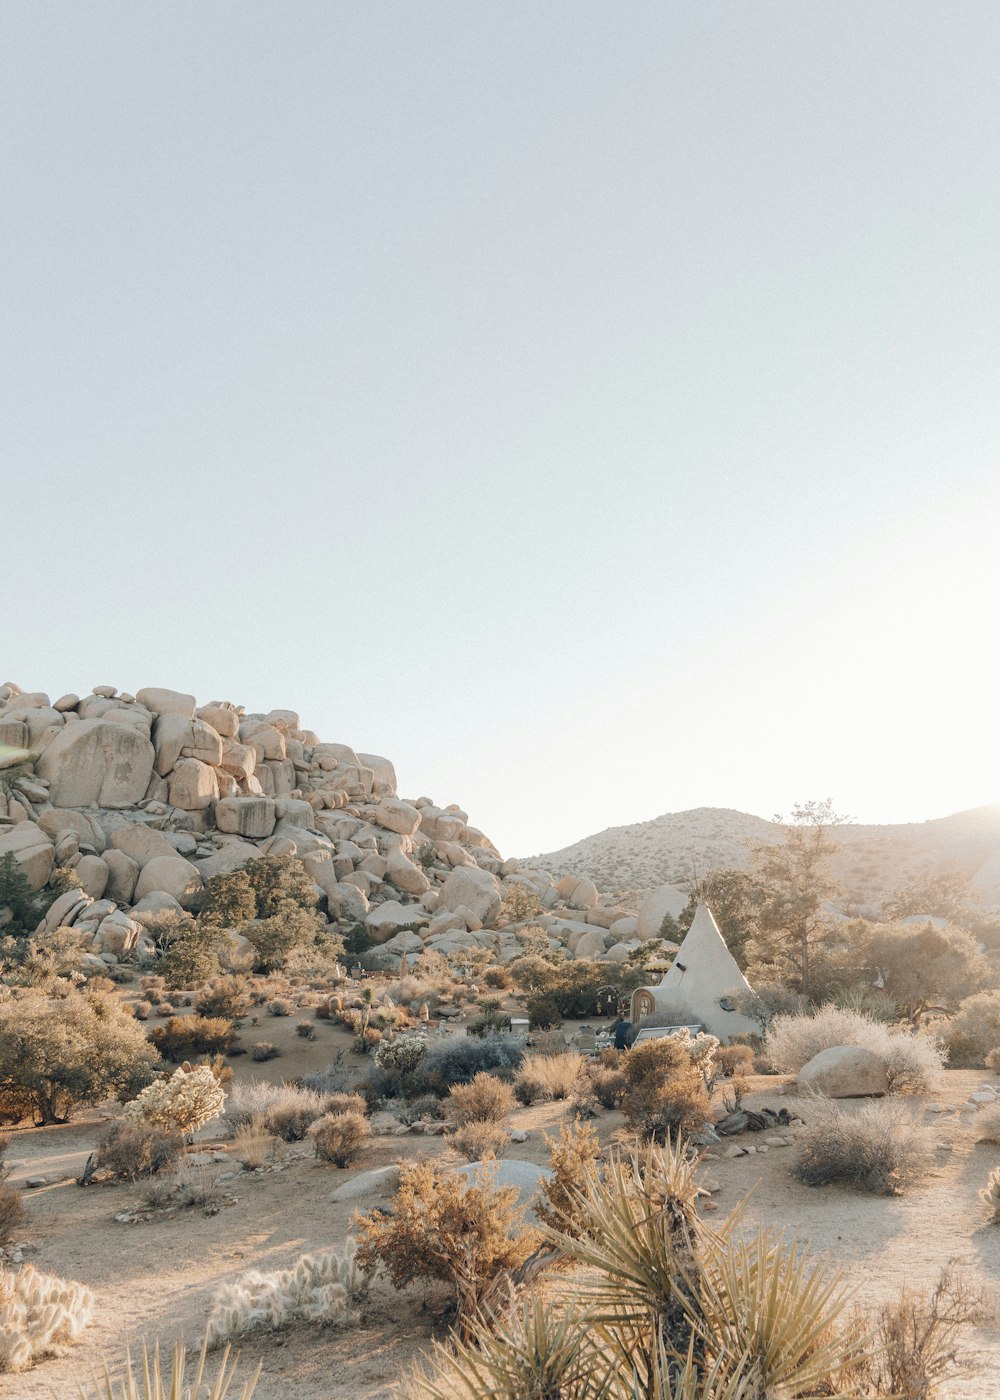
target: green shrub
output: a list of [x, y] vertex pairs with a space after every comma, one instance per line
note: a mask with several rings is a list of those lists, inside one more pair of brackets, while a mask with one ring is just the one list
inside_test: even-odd
[[195, 1009], [199, 1014], [209, 1017], [220, 1017], [234, 1022], [248, 1015], [251, 1005], [249, 984], [245, 978], [238, 976], [226, 976], [212, 979], [207, 988], [199, 995], [194, 1004]]
[[33, 1112], [43, 1124], [65, 1121], [75, 1109], [113, 1096], [123, 1101], [135, 1095], [151, 1077], [155, 1056], [140, 1025], [118, 999], [100, 992], [79, 991], [55, 1000], [32, 990], [0, 1004], [0, 1116], [16, 1122]]
[[96, 1171], [111, 1177], [132, 1180], [154, 1175], [166, 1168], [175, 1166], [182, 1149], [182, 1139], [179, 1132], [156, 1124], [123, 1120], [117, 1120], [110, 1125], [104, 1134], [97, 1149], [94, 1164]]
[[513, 1072], [520, 1064], [524, 1053], [523, 1044], [515, 1038], [503, 1036], [487, 1036], [482, 1038], [466, 1037], [450, 1037], [431, 1045], [421, 1060], [414, 1074], [414, 1093], [432, 1092], [444, 1097], [453, 1085], [468, 1083], [480, 1072]]

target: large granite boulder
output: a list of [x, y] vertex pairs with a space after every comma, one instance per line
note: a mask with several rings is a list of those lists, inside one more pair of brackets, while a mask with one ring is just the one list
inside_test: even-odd
[[828, 1098], [844, 1098], [882, 1096], [888, 1092], [888, 1074], [885, 1062], [872, 1052], [857, 1046], [844, 1045], [829, 1048], [818, 1053], [798, 1072], [797, 1080], [799, 1092], [816, 1094]]
[[56, 807], [84, 807], [92, 805], [116, 808], [132, 806], [143, 800], [153, 768], [154, 748], [147, 736], [129, 725], [112, 723], [101, 719], [89, 719], [67, 725], [58, 732], [38, 758], [35, 771], [49, 782], [50, 800]]

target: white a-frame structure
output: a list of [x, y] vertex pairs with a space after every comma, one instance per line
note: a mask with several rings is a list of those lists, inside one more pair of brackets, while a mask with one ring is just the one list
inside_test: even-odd
[[749, 994], [752, 990], [728, 948], [707, 904], [699, 902], [691, 925], [669, 969], [658, 986], [639, 988], [632, 994], [630, 1016], [633, 1023], [648, 1015], [669, 1016], [675, 1025], [700, 1025], [724, 1043], [736, 1034], [759, 1033], [759, 1025], [735, 1009], [735, 999], [742, 993]]

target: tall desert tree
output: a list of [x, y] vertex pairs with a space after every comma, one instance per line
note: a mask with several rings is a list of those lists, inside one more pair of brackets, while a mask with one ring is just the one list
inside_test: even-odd
[[776, 817], [783, 829], [784, 840], [776, 845], [760, 841], [751, 842], [751, 857], [754, 877], [765, 887], [766, 894], [758, 919], [757, 951], [765, 962], [778, 967], [784, 959], [803, 996], [811, 995], [810, 954], [816, 942], [829, 932], [829, 922], [822, 909], [825, 902], [840, 892], [831, 872], [831, 860], [840, 848], [833, 835], [835, 828], [851, 819], [835, 812], [830, 798], [821, 801], [813, 800], [794, 806], [790, 819]]

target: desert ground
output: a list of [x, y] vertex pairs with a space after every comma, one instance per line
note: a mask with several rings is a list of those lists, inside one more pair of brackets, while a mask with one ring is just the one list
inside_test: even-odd
[[[44, 1270], [85, 1282], [96, 1294], [96, 1314], [81, 1343], [25, 1374], [0, 1377], [0, 1397], [41, 1400], [70, 1393], [96, 1369], [157, 1336], [169, 1348], [178, 1336], [200, 1342], [214, 1289], [247, 1269], [284, 1267], [305, 1251], [342, 1242], [356, 1208], [376, 1201], [332, 1203], [333, 1191], [359, 1173], [419, 1154], [460, 1162], [441, 1136], [374, 1136], [347, 1171], [314, 1160], [309, 1142], [284, 1145], [278, 1167], [251, 1174], [222, 1162], [204, 1168], [210, 1175], [236, 1170], [224, 1187], [235, 1198], [212, 1217], [197, 1210], [121, 1224], [114, 1218], [142, 1206], [143, 1184], [79, 1186], [75, 1183], [109, 1115], [94, 1112], [61, 1127], [15, 1129], [9, 1155], [14, 1185], [40, 1175], [51, 1184], [27, 1191], [26, 1258]], [[891, 1297], [904, 1287], [925, 1287], [954, 1259], [970, 1282], [996, 1301], [1000, 1282], [1000, 1229], [989, 1225], [977, 1192], [1000, 1159], [1000, 1148], [976, 1144], [975, 1112], [960, 1107], [989, 1073], [954, 1069], [933, 1102], [952, 1110], [932, 1113], [925, 1098], [911, 1102], [933, 1125], [937, 1140], [936, 1167], [927, 1180], [897, 1199], [862, 1196], [838, 1187], [810, 1188], [796, 1183], [789, 1172], [794, 1146], [729, 1160], [713, 1152], [701, 1171], [714, 1190], [702, 1203], [718, 1221], [744, 1201], [747, 1227], [761, 1221], [780, 1224], [841, 1266], [862, 1303]], [[297, 1328], [278, 1334], [251, 1336], [241, 1346], [244, 1369], [264, 1362], [258, 1400], [377, 1400], [388, 1396], [434, 1338], [447, 1332], [430, 1299], [414, 1288], [401, 1296], [381, 1282], [372, 1289], [357, 1326], [343, 1331]], [[296, 1037], [293, 1018], [267, 1019], [267, 1035], [281, 1048], [278, 1059], [259, 1065], [242, 1056], [233, 1062], [238, 1080], [257, 1078], [278, 1082], [322, 1066], [351, 1043], [347, 1031], [321, 1022], [314, 1043]], [[1000, 1320], [995, 1316], [965, 1334], [969, 1368], [945, 1392], [955, 1400], [987, 1400], [1000, 1390]], [[507, 1157], [545, 1164], [546, 1140], [574, 1112], [569, 1102], [543, 1102], [515, 1111], [510, 1126], [527, 1130], [527, 1142], [512, 1145]], [[807, 1116], [810, 1107], [781, 1076], [755, 1076], [748, 1106], [783, 1106]], [[604, 1145], [623, 1129], [619, 1112], [601, 1112], [594, 1122]], [[227, 1148], [216, 1124], [198, 1134], [197, 1151]], [[726, 1140], [754, 1146], [759, 1134]]]

